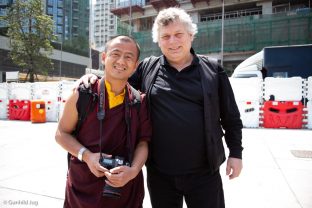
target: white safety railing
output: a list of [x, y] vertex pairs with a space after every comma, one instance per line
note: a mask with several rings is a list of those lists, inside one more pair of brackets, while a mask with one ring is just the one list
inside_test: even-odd
[[258, 78], [230, 78], [230, 82], [234, 93], [236, 102], [238, 106], [243, 124], [244, 127], [251, 128], [255, 128], [259, 127], [259, 114], [260, 106], [262, 99], [262, 94], [263, 96], [262, 89], [262, 79]]
[[307, 102], [307, 127], [308, 129], [312, 129], [312, 100], [311, 100]]
[[240, 113], [242, 122], [244, 127], [251, 128], [258, 128], [259, 126], [259, 117], [260, 105], [258, 101], [253, 102], [249, 101], [248, 102], [242, 101], [237, 102], [237, 103]]
[[10, 83], [9, 86], [9, 91], [10, 91], [9, 95], [9, 99], [12, 100], [31, 100], [32, 98], [32, 84], [30, 83]]
[[[307, 125], [306, 126], [312, 130], [312, 76], [305, 80], [299, 77], [287, 78], [274, 78], [268, 77], [264, 81], [258, 78], [230, 78], [230, 81], [241, 116], [244, 127], [251, 128], [256, 128], [261, 126], [261, 118], [262, 112], [261, 108], [264, 102], [274, 98], [275, 101], [301, 101], [303, 97], [305, 101], [303, 104], [306, 110], [304, 114]], [[19, 83], [0, 83], [0, 119], [7, 119], [8, 106], [9, 100], [44, 100], [46, 104], [46, 121], [58, 121], [63, 111], [65, 103], [70, 95], [72, 95], [75, 82], [71, 81], [62, 81], [58, 82]]]
[[258, 78], [229, 78], [235, 97], [235, 99], [237, 102], [244, 101], [260, 101], [262, 97], [262, 79]]
[[267, 77], [264, 81], [264, 99], [267, 101], [271, 100], [278, 101], [301, 101], [304, 94], [303, 91], [303, 79], [300, 77], [284, 78], [280, 78]]
[[312, 77], [308, 77], [306, 84], [306, 101], [307, 99], [306, 110], [307, 126], [308, 129], [312, 129]]
[[9, 97], [9, 89], [8, 89], [9, 87], [7, 83], [0, 83], [0, 119], [7, 119], [7, 108]]
[[306, 88], [307, 94], [307, 99], [312, 100], [312, 77], [308, 77], [307, 82], [307, 90]]
[[74, 83], [76, 82], [70, 81], [62, 81], [59, 83], [60, 93], [60, 97], [59, 102], [60, 100], [59, 111], [59, 119], [62, 115], [62, 111], [63, 113], [65, 103], [69, 97], [73, 93]]

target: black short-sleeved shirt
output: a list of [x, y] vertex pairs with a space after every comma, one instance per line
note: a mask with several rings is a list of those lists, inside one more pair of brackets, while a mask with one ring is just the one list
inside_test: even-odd
[[204, 101], [199, 68], [200, 67], [198, 58], [195, 56], [191, 65], [179, 71], [169, 65], [164, 56], [160, 60], [160, 67], [154, 83], [151, 90], [151, 109], [153, 132], [151, 150], [151, 160], [152, 166], [156, 168], [160, 171], [169, 174], [182, 174], [195, 172], [208, 166], [205, 152], [204, 125]]

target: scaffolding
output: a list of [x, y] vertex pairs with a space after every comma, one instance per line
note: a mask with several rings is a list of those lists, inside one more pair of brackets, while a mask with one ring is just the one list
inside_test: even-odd
[[[288, 13], [268, 15], [258, 15], [248, 16], [232, 19], [226, 19], [224, 22], [224, 52], [230, 53], [233, 52], [256, 51], [260, 51], [263, 47], [270, 46], [306, 44], [312, 44], [312, 12], [311, 11], [304, 13]], [[221, 51], [221, 20], [216, 20], [198, 23], [198, 33], [195, 37], [193, 44], [193, 47], [197, 53], [203, 54], [218, 53]], [[141, 46], [141, 59], [153, 55], [157, 56], [161, 54], [158, 45], [152, 42], [151, 30], [132, 33], [133, 36]], [[118, 34], [127, 34], [126, 26], [122, 27], [119, 25]]]

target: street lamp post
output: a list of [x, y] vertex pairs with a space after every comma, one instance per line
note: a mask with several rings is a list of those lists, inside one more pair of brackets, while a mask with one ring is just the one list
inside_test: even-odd
[[129, 23], [130, 27], [129, 32], [129, 36], [131, 36], [132, 30], [132, 0], [129, 1], [130, 6], [129, 11]]
[[89, 68], [92, 69], [92, 41], [91, 34], [92, 34], [94, 33], [91, 33], [92, 27], [92, 22], [93, 24], [92, 17], [92, 0], [90, 0], [89, 3]]
[[224, 45], [224, 1], [226, 0], [222, 0], [222, 22], [221, 31], [222, 29], [221, 34], [221, 66], [223, 66], [223, 61]]
[[62, 39], [60, 43], [61, 48], [60, 55], [59, 69], [59, 78], [61, 81], [61, 75], [62, 61]]

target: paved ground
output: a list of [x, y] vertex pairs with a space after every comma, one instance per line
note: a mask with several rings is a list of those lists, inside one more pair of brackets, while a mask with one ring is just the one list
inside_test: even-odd
[[[312, 208], [312, 130], [297, 130], [249, 129], [243, 129], [243, 143], [245, 148], [244, 153], [244, 169], [240, 177], [231, 181], [226, 178], [224, 164], [221, 169], [223, 177], [227, 208]], [[66, 152], [54, 142], [54, 134], [57, 123], [34, 124], [20, 121], [0, 121], [0, 208], [21, 207], [61, 208], [63, 203], [66, 172]], [[150, 207], [148, 194], [144, 202], [144, 208]]]

